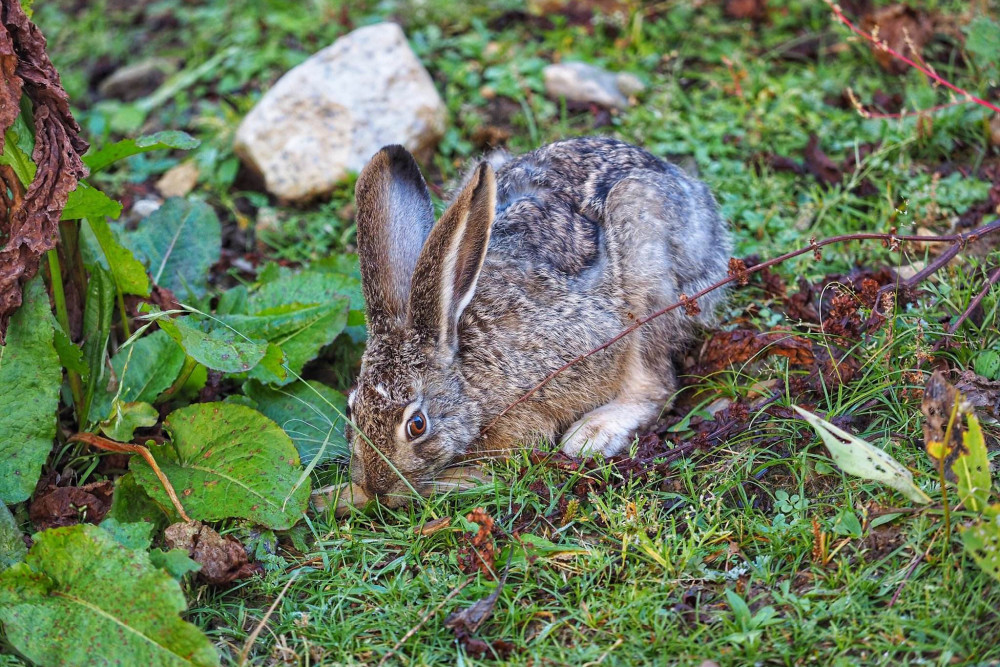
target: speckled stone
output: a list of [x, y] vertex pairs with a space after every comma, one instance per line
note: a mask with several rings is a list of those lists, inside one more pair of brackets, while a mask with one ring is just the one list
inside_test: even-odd
[[445, 131], [446, 108], [427, 72], [410, 48], [400, 27], [393, 23], [381, 23], [354, 30], [285, 74], [248, 114], [236, 132], [234, 149], [245, 163], [261, 175], [269, 192], [288, 201], [306, 200], [327, 193], [350, 172], [359, 172], [374, 153], [386, 144], [401, 144], [421, 158], [429, 155]]
[[590, 64], [579, 62], [565, 62], [544, 67], [543, 74], [546, 93], [555, 99], [564, 98], [569, 101], [595, 104], [606, 107], [624, 109], [629, 106], [629, 97], [643, 91], [646, 86], [635, 76], [628, 73], [613, 73]]

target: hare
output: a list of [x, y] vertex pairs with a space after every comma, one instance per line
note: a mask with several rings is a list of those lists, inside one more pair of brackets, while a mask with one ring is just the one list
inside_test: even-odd
[[357, 238], [369, 336], [356, 388], [348, 396], [352, 491], [392, 507], [407, 503], [410, 492], [427, 493], [448, 467], [475, 458], [504, 455], [541, 437], [561, 438], [561, 450], [572, 457], [592, 453], [616, 455], [628, 447], [636, 430], [653, 421], [672, 399], [676, 385], [673, 355], [687, 345], [697, 324], [709, 325], [724, 293], [716, 290], [700, 300], [701, 314], [693, 317], [677, 310], [654, 320], [617, 343], [571, 367], [483, 431], [503, 410], [555, 369], [600, 344], [637, 319], [725, 277], [732, 241], [707, 186], [644, 150], [611, 138], [590, 137], [560, 141], [515, 158], [496, 156], [477, 165], [437, 223], [427, 187], [412, 156], [401, 146], [387, 146], [375, 155], [356, 181]]

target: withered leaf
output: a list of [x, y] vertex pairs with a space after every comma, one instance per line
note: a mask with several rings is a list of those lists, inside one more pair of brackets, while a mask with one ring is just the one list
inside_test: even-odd
[[[861, 27], [897, 53], [919, 62], [922, 58], [921, 51], [933, 35], [934, 27], [931, 18], [926, 12], [901, 3], [880, 8], [868, 13], [862, 18]], [[890, 73], [903, 74], [909, 69], [908, 65], [885, 50], [874, 45], [870, 45], [876, 60], [881, 67]]]
[[452, 629], [466, 652], [475, 657], [481, 658], [492, 655], [504, 660], [516, 647], [509, 642], [499, 639], [489, 642], [470, 637], [492, 614], [508, 576], [511, 563], [513, 559], [509, 558], [493, 592], [488, 596], [459, 611], [451, 613], [445, 620], [445, 627]]
[[110, 508], [113, 491], [113, 483], [105, 480], [79, 486], [67, 486], [59, 487], [51, 485], [36, 495], [29, 507], [29, 518], [36, 529], [40, 531], [46, 529], [73, 525], [83, 522], [98, 524], [104, 518]]
[[735, 364], [746, 362], [752, 358], [762, 359], [771, 355], [786, 356], [793, 365], [807, 366], [812, 364], [814, 360], [812, 347], [808, 340], [782, 331], [761, 332], [745, 329], [738, 329], [733, 331], [716, 333], [706, 344], [701, 359], [701, 372], [711, 372]]
[[[921, 410], [925, 418], [923, 429], [927, 453], [936, 460], [940, 460], [941, 444], [948, 445], [943, 449], [945, 456], [943, 468], [947, 479], [954, 481], [955, 477], [951, 466], [964, 449], [963, 436], [965, 429], [965, 411], [960, 401], [960, 395], [956, 388], [948, 382], [939, 370], [931, 375], [924, 389]], [[951, 429], [948, 443], [944, 443], [950, 421]]]
[[164, 538], [169, 549], [177, 548], [186, 550], [191, 558], [202, 566], [198, 574], [199, 578], [209, 584], [226, 584], [236, 580], [252, 576], [260, 571], [260, 566], [251, 564], [242, 543], [231, 537], [223, 537], [211, 527], [199, 521], [175, 523], [165, 529]]
[[68, 97], [61, 85], [60, 78], [46, 52], [46, 42], [40, 31], [26, 16], [18, 0], [1, 0], [3, 24], [0, 28], [0, 68], [5, 76], [0, 88], [0, 126], [5, 130], [17, 115], [20, 95], [14, 96], [16, 91], [23, 91], [32, 103], [35, 134], [32, 158], [37, 168], [34, 179], [28, 187], [22, 202], [0, 221], [0, 237], [6, 237], [6, 244], [0, 251], [0, 345], [4, 342], [8, 318], [20, 306], [22, 286], [37, 273], [41, 255], [56, 246], [58, 236], [58, 222], [70, 193], [88, 172], [81, 158], [89, 146], [80, 136], [80, 128], [70, 112]]

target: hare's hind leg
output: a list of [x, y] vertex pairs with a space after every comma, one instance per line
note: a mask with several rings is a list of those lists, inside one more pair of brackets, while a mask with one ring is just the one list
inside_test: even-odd
[[638, 349], [633, 348], [632, 356], [626, 370], [619, 394], [611, 401], [589, 412], [567, 429], [561, 442], [561, 449], [565, 454], [575, 457], [587, 454], [617, 455], [625, 450], [633, 440], [636, 430], [655, 420], [673, 392], [675, 382], [672, 369], [666, 373], [658, 373], [646, 365]]

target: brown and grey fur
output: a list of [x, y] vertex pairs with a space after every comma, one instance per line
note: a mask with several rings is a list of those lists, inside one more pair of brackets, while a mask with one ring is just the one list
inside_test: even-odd
[[[483, 162], [473, 172], [436, 225], [426, 187], [414, 160], [399, 146], [382, 149], [361, 174], [357, 185], [358, 243], [370, 336], [357, 387], [351, 396], [352, 480], [368, 494], [390, 505], [403, 504], [410, 486], [423, 493], [447, 466], [470, 457], [501, 455], [542, 436], [561, 439], [563, 451], [575, 456], [588, 451], [614, 455], [628, 446], [636, 429], [650, 423], [670, 401], [676, 386], [672, 355], [688, 343], [695, 324], [710, 324], [722, 294], [718, 290], [700, 301], [702, 315], [692, 318], [679, 311], [660, 317], [604, 351], [574, 365], [498, 421], [483, 437], [480, 432], [503, 410], [560, 365], [600, 344], [637, 319], [725, 277], [731, 246], [728, 231], [706, 186], [643, 150], [610, 138], [581, 138], [554, 143], [520, 157]], [[403, 425], [417, 407], [429, 417], [427, 434], [411, 443]]]

